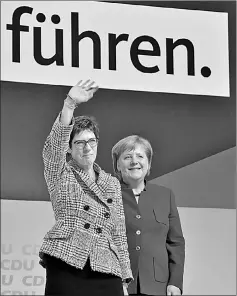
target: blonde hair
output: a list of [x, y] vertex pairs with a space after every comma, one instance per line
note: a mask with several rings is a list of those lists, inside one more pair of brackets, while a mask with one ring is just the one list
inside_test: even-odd
[[118, 171], [117, 166], [118, 160], [122, 153], [126, 151], [130, 151], [134, 149], [137, 144], [142, 145], [144, 148], [146, 155], [148, 159], [149, 167], [149, 169], [147, 173], [147, 177], [150, 173], [151, 163], [152, 162], [153, 150], [149, 141], [144, 138], [137, 135], [132, 135], [122, 139], [115, 144], [112, 149], [112, 154], [113, 168], [115, 176], [121, 181], [122, 181], [122, 176], [120, 172]]

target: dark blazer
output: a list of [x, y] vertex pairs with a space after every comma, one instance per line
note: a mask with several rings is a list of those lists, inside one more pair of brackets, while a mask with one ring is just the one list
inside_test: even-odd
[[128, 290], [129, 294], [137, 294], [137, 278], [139, 272], [140, 289], [142, 293], [150, 295], [166, 295], [166, 289], [167, 285], [173, 285], [181, 289], [182, 293], [185, 252], [185, 241], [182, 232], [180, 220], [173, 193], [170, 189], [147, 182], [145, 190], [141, 194], [137, 205], [135, 197], [132, 191], [126, 184], [122, 184], [122, 192], [125, 215], [126, 227], [126, 232], [128, 240], [128, 246], [131, 264], [134, 280], [130, 284]]

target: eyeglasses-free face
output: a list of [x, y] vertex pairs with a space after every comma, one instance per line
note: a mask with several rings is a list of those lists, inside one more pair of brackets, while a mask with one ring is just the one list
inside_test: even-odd
[[149, 169], [149, 164], [147, 156], [144, 147], [141, 145], [137, 144], [133, 150], [127, 150], [122, 153], [119, 158], [117, 164], [117, 168], [118, 170], [121, 174], [123, 179], [126, 183], [130, 184], [130, 181], [139, 180], [144, 180], [145, 177]]

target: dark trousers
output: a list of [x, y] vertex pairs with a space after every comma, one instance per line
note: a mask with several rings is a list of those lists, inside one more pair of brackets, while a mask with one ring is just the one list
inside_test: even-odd
[[46, 264], [46, 278], [45, 295], [52, 295], [83, 296], [124, 296], [123, 291], [122, 282], [121, 278], [111, 274], [102, 273], [91, 270], [89, 259], [83, 269], [83, 270], [73, 267], [59, 259], [48, 255], [46, 255], [45, 266]]

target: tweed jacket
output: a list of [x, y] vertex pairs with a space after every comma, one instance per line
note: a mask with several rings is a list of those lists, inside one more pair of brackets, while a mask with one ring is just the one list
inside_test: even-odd
[[69, 140], [74, 122], [74, 118], [71, 125], [66, 126], [61, 123], [59, 114], [45, 143], [43, 150], [44, 174], [51, 200], [55, 218], [55, 224], [45, 235], [40, 249], [39, 256], [43, 258], [44, 253], [54, 256], [79, 269], [83, 269], [88, 258], [90, 258], [91, 269], [103, 273], [109, 273], [121, 277], [124, 281], [128, 282], [133, 279], [130, 264], [126, 234], [125, 219], [121, 193], [121, 187], [119, 182], [116, 178], [105, 172], [94, 162], [94, 168], [98, 174], [98, 178], [97, 182], [93, 181], [90, 177], [79, 168], [74, 160], [67, 161], [66, 156], [69, 146]]
[[182, 294], [183, 284], [183, 280], [185, 253], [185, 241], [183, 235], [178, 211], [175, 202], [175, 198], [173, 192], [168, 188], [147, 182], [145, 189], [141, 194], [137, 203], [132, 190], [126, 184], [122, 183], [122, 193], [125, 213], [127, 237], [132, 270], [134, 278], [128, 288], [129, 294], [137, 294], [137, 278], [139, 273], [140, 290], [142, 294], [155, 295], [166, 295], [166, 291], [167, 285], [173, 285], [180, 288]]

